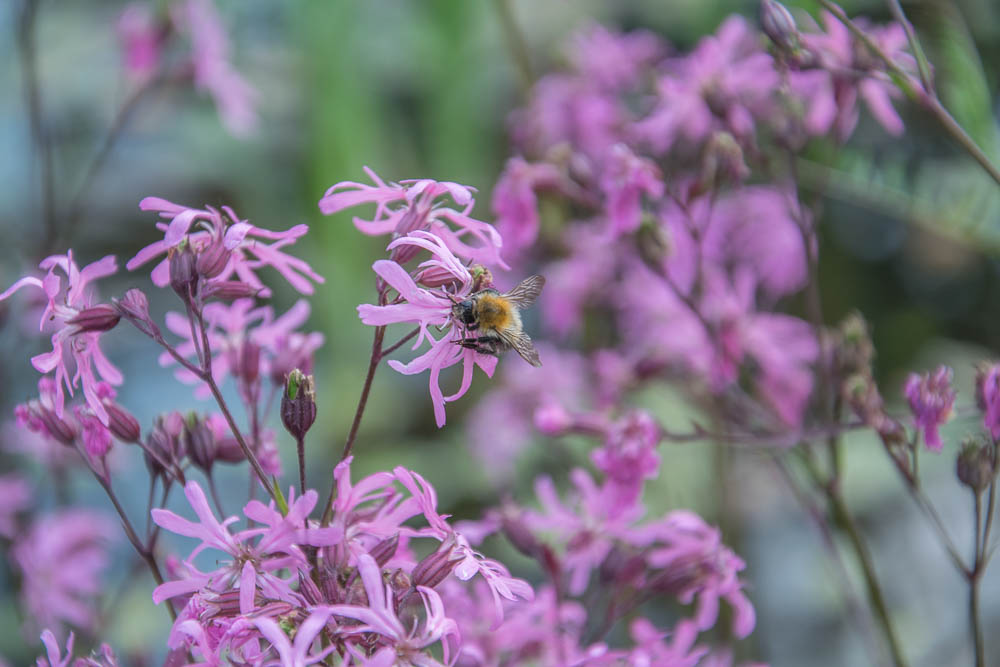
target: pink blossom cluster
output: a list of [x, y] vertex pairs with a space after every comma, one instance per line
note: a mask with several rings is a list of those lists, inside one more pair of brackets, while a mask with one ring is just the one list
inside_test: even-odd
[[[400, 467], [352, 482], [349, 458], [336, 467], [332, 520], [326, 526], [311, 518], [318, 496], [312, 489], [297, 498], [290, 493], [287, 513], [254, 500], [243, 508], [249, 527], [233, 530], [237, 517], [217, 518], [199, 484], [189, 481], [184, 492], [198, 520], [192, 521], [165, 509], [153, 510], [153, 519], [164, 529], [200, 541], [187, 558], [172, 565], [173, 579], [159, 586], [152, 595], [156, 602], [175, 601], [181, 609], [168, 640], [169, 649], [179, 655], [193, 655], [200, 664], [260, 664], [274, 659], [283, 665], [313, 664], [336, 652], [349, 665], [440, 665], [428, 650], [440, 653], [445, 664], [452, 664], [455, 652], [464, 646], [458, 625], [437, 589], [444, 581], [479, 579], [494, 599], [489, 613], [494, 628], [504, 620], [504, 602], [534, 597], [528, 582], [513, 577], [501, 563], [484, 557], [438, 513], [434, 488], [418, 474]], [[204, 551], [213, 552], [210, 571], [202, 571], [194, 560]], [[293, 642], [281, 629], [296, 626]]]
[[[806, 287], [817, 252], [814, 223], [787, 172], [774, 171], [775, 162], [787, 162], [787, 150], [819, 136], [845, 141], [857, 123], [859, 98], [887, 130], [897, 134], [903, 127], [889, 100], [899, 94], [887, 75], [832, 15], [823, 14], [824, 30], [798, 31], [793, 22], [783, 26], [796, 40], [767, 47], [767, 38], [743, 18], [732, 16], [688, 53], [678, 54], [657, 36], [644, 32], [617, 34], [597, 25], [584, 30], [570, 43], [568, 71], [546, 75], [535, 86], [527, 106], [511, 116], [511, 132], [519, 154], [510, 159], [493, 192], [492, 207], [514, 269], [528, 267], [547, 276], [547, 288], [541, 298], [543, 337], [575, 344], [596, 316], [605, 320], [598, 336], [588, 335], [585, 354], [566, 362], [555, 355], [544, 378], [532, 379], [516, 368], [506, 368], [500, 388], [486, 397], [480, 418], [495, 414], [508, 438], [502, 451], [514, 455], [536, 435], [564, 432], [572, 423], [614, 420], [630, 394], [652, 382], [673, 381], [697, 404], [709, 403], [737, 417], [736, 430], [781, 434], [801, 427], [808, 418], [820, 348], [813, 324], [782, 312], [781, 305]], [[866, 27], [870, 35], [901, 68], [914, 68], [900, 26]], [[564, 220], [541, 226], [542, 198], [573, 213]], [[511, 470], [510, 459], [496, 470]]]

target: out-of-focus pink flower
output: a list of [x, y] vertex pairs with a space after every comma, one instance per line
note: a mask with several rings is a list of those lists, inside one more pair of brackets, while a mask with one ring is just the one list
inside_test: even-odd
[[662, 578], [654, 584], [674, 590], [684, 604], [697, 600], [697, 607], [694, 619], [699, 630], [703, 631], [714, 626], [718, 618], [719, 600], [727, 600], [733, 611], [732, 630], [737, 639], [747, 637], [755, 626], [755, 611], [742, 590], [742, 583], [736, 575], [745, 568], [745, 563], [721, 542], [721, 531], [705, 523], [701, 518], [692, 512], [680, 510], [670, 513], [662, 519], [651, 523], [635, 531], [630, 542], [637, 546], [651, 546], [645, 557], [649, 565], [662, 571]]
[[[297, 351], [304, 355], [314, 346], [322, 343], [322, 334], [302, 334], [295, 331], [307, 321], [310, 313], [309, 301], [301, 299], [282, 315], [275, 317], [273, 308], [269, 306], [255, 307], [253, 299], [238, 299], [230, 304], [212, 303], [205, 306], [203, 312], [209, 344], [213, 354], [212, 371], [216, 382], [221, 383], [230, 373], [243, 382], [253, 382], [262, 377], [266, 378], [275, 374], [274, 361], [288, 352], [287, 343], [299, 336], [306, 337]], [[196, 359], [196, 348], [191, 336], [191, 329], [187, 317], [177, 312], [168, 312], [166, 316], [166, 328], [184, 340], [175, 348], [182, 356]], [[175, 373], [178, 379], [190, 385], [201, 381], [187, 369], [179, 368]], [[160, 365], [167, 366], [177, 362], [169, 353], [162, 353], [159, 358]], [[197, 391], [200, 396], [209, 396], [208, 388], [202, 385]]]
[[633, 411], [609, 427], [603, 447], [592, 451], [591, 458], [594, 464], [621, 493], [623, 497], [615, 502], [626, 504], [634, 503], [640, 496], [644, 480], [657, 477], [660, 459], [656, 449], [661, 437], [660, 427], [650, 415], [643, 411]]
[[664, 194], [664, 186], [659, 169], [652, 161], [638, 156], [623, 144], [616, 144], [611, 151], [608, 163], [601, 180], [601, 185], [606, 197], [605, 207], [612, 235], [616, 237], [633, 232], [639, 227], [642, 216], [641, 197], [645, 195], [657, 200]]
[[903, 393], [914, 416], [915, 426], [923, 432], [925, 443], [928, 449], [937, 452], [941, 451], [943, 445], [938, 428], [950, 418], [955, 399], [956, 393], [951, 384], [953, 375], [952, 369], [946, 366], [940, 366], [932, 373], [921, 374], [911, 373], [905, 384]]
[[136, 2], [128, 4], [119, 16], [116, 27], [118, 36], [122, 46], [126, 72], [133, 78], [140, 81], [148, 79], [156, 70], [160, 63], [163, 37], [163, 29], [156, 19], [150, 5]]
[[[373, 326], [409, 322], [419, 325], [419, 333], [412, 349], [416, 350], [425, 342], [430, 343], [430, 349], [420, 356], [405, 364], [393, 359], [388, 362], [393, 369], [405, 375], [411, 375], [430, 370], [429, 387], [437, 426], [442, 427], [446, 421], [445, 404], [463, 396], [470, 388], [474, 367], [478, 366], [491, 378], [497, 364], [497, 358], [459, 345], [466, 333], [452, 322], [453, 299], [460, 299], [470, 293], [473, 283], [471, 274], [440, 238], [429, 232], [415, 231], [390, 243], [389, 249], [408, 246], [424, 249], [431, 253], [431, 258], [420, 264], [420, 268], [434, 267], [448, 272], [460, 287], [451, 297], [440, 291], [419, 287], [409, 273], [397, 262], [389, 260], [378, 260], [373, 265], [374, 272], [398, 294], [398, 302], [385, 305], [362, 304], [357, 307], [362, 323]], [[440, 387], [439, 381], [441, 370], [460, 363], [464, 364], [460, 388], [453, 394], [446, 397]], [[433, 326], [447, 329], [440, 338], [435, 338], [428, 329]]]
[[17, 528], [16, 515], [31, 506], [34, 495], [30, 484], [17, 474], [12, 473], [0, 476], [0, 498], [3, 498], [3, 502], [0, 506], [0, 536], [10, 539], [15, 535]]
[[[270, 292], [256, 274], [259, 269], [269, 265], [276, 270], [300, 293], [308, 295], [314, 292], [311, 282], [324, 283], [324, 278], [318, 274], [303, 260], [286, 254], [281, 249], [294, 243], [308, 231], [308, 225], [296, 225], [281, 233], [257, 227], [239, 218], [230, 207], [195, 209], [175, 204], [157, 197], [146, 197], [140, 203], [140, 210], [158, 212], [166, 222], [156, 222], [156, 228], [164, 232], [164, 239], [146, 246], [127, 262], [126, 267], [131, 271], [164, 254], [168, 254], [185, 242], [197, 257], [196, 266], [201, 278], [215, 284], [236, 279], [259, 291], [261, 296], [269, 296]], [[152, 271], [152, 280], [158, 287], [164, 287], [171, 283], [169, 259], [165, 257]]]
[[184, 0], [171, 6], [173, 22], [181, 33], [187, 35], [191, 41], [191, 59], [194, 71], [194, 83], [198, 89], [208, 92], [213, 98], [222, 123], [232, 135], [243, 138], [254, 131], [258, 123], [256, 105], [259, 94], [236, 70], [230, 62], [229, 41], [220, 16], [211, 0]]
[[53, 632], [46, 628], [41, 635], [41, 640], [45, 646], [47, 659], [39, 657], [36, 663], [38, 667], [68, 667], [73, 655], [73, 649], [75, 638], [73, 632], [70, 632], [66, 643], [66, 657], [63, 659], [61, 647]]
[[629, 627], [629, 632], [636, 645], [629, 654], [629, 665], [661, 665], [672, 667], [696, 667], [708, 651], [707, 648], [694, 645], [699, 631], [696, 623], [688, 619], [684, 619], [677, 623], [672, 632], [668, 633], [660, 631], [647, 618], [639, 617], [632, 621]]
[[[801, 35], [804, 46], [815, 58], [820, 69], [789, 72], [789, 81], [793, 94], [804, 101], [806, 108], [804, 123], [806, 131], [815, 135], [825, 134], [832, 129], [839, 140], [844, 141], [850, 136], [856, 126], [858, 118], [858, 96], [863, 100], [874, 117], [889, 133], [897, 136], [903, 132], [903, 122], [890, 100], [901, 96], [900, 91], [882, 65], [857, 44], [847, 27], [828, 11], [823, 11], [822, 18], [826, 33], [805, 33]], [[861, 21], [857, 22], [888, 57], [897, 65], [907, 71], [915, 71], [916, 65], [913, 56], [905, 52], [907, 41], [903, 28], [896, 23], [881, 27], [870, 27]], [[921, 85], [911, 76], [911, 83], [919, 90]]]
[[994, 440], [1000, 438], [1000, 364], [991, 363], [982, 370], [977, 378], [977, 399], [980, 408], [983, 412], [983, 426]]
[[[123, 380], [120, 372], [105, 356], [98, 345], [102, 331], [81, 330], [75, 319], [94, 305], [93, 282], [117, 272], [116, 259], [110, 255], [79, 270], [70, 250], [66, 255], [53, 255], [43, 260], [39, 266], [48, 271], [44, 278], [28, 277], [22, 278], [0, 295], [0, 302], [24, 286], [40, 287], [48, 297], [48, 303], [40, 322], [40, 330], [55, 329], [51, 339], [53, 351], [32, 357], [32, 365], [41, 373], [55, 372], [55, 392], [52, 399], [54, 413], [62, 419], [64, 413], [64, 387], [72, 396], [74, 388], [81, 386], [88, 405], [102, 423], [107, 424], [108, 416], [97, 393], [99, 379], [116, 386]], [[60, 270], [66, 277], [65, 291], [56, 269]]]
[[616, 255], [609, 251], [606, 233], [589, 226], [580, 225], [567, 235], [571, 253], [564, 259], [551, 263], [546, 270], [546, 288], [541, 297], [541, 315], [548, 330], [561, 337], [580, 330], [587, 307], [602, 304], [610, 294], [617, 266]]
[[513, 474], [518, 457], [531, 442], [536, 428], [544, 434], [548, 434], [545, 427], [562, 425], [560, 431], [566, 427], [572, 413], [585, 409], [590, 402], [588, 377], [584, 358], [574, 352], [539, 343], [538, 349], [545, 362], [545, 373], [540, 373], [527, 364], [505, 364], [497, 385], [479, 401], [468, 421], [467, 439], [477, 455], [484, 463], [486, 473], [495, 481], [508, 481]]
[[[408, 180], [387, 184], [366, 166], [364, 171], [376, 185], [345, 181], [332, 185], [318, 204], [322, 214], [329, 215], [363, 204], [376, 203], [376, 212], [371, 219], [353, 218], [354, 226], [366, 235], [392, 235], [395, 240], [414, 232], [428, 231], [440, 238], [451, 252], [464, 259], [490, 267], [510, 268], [500, 256], [502, 238], [493, 226], [470, 216], [475, 203], [472, 188], [452, 182], [439, 182], [428, 179]], [[401, 247], [390, 257], [402, 264], [415, 255], [418, 247]], [[449, 206], [447, 198], [461, 209]]]
[[667, 45], [654, 33], [640, 30], [625, 34], [615, 33], [600, 25], [593, 25], [577, 32], [570, 44], [570, 58], [582, 78], [592, 82], [601, 88], [616, 91], [630, 88], [635, 85], [644, 68], [651, 65], [664, 55]]
[[102, 571], [108, 566], [107, 544], [117, 533], [114, 525], [105, 516], [85, 510], [72, 509], [40, 517], [14, 544], [11, 551], [11, 559], [23, 578], [21, 593], [25, 608], [33, 622], [40, 627], [59, 628], [66, 624], [92, 632], [98, 619], [96, 601], [103, 589], [100, 579]]
[[492, 208], [496, 218], [496, 225], [504, 242], [504, 249], [509, 258], [516, 258], [518, 254], [532, 245], [537, 238], [540, 224], [536, 192], [545, 189], [558, 189], [567, 179], [558, 168], [548, 163], [530, 163], [519, 157], [514, 157], [508, 161], [493, 191]]
[[748, 139], [752, 136], [756, 119], [768, 117], [775, 109], [773, 95], [780, 82], [771, 57], [762, 48], [757, 34], [742, 17], [734, 16], [726, 20], [714, 35], [703, 38], [693, 52], [684, 57], [668, 61], [668, 72], [661, 78], [659, 86], [659, 102], [650, 115], [634, 125], [636, 138], [648, 144], [657, 153], [665, 153], [680, 139], [694, 144], [703, 141], [714, 130], [726, 130], [739, 139]]

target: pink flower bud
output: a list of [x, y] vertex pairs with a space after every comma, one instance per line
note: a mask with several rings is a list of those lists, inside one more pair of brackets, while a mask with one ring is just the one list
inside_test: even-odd
[[111, 304], [100, 304], [95, 306], [81, 310], [75, 317], [67, 321], [67, 324], [78, 327], [74, 334], [93, 332], [105, 332], [111, 330], [119, 323], [121, 316]]
[[202, 288], [202, 297], [205, 299], [217, 299], [228, 301], [243, 298], [252, 298], [258, 296], [262, 290], [246, 283], [241, 281], [229, 280], [224, 281], [211, 281], [204, 284]]
[[214, 278], [223, 272], [229, 263], [231, 252], [225, 246], [222, 237], [217, 235], [213, 234], [211, 242], [197, 253], [197, 258], [195, 264], [196, 272], [202, 277], [208, 279]]
[[114, 436], [122, 442], [131, 443], [139, 443], [141, 436], [141, 427], [137, 419], [121, 405], [111, 401], [105, 401], [104, 406], [108, 414], [109, 418], [108, 428]]
[[113, 299], [113, 304], [121, 316], [126, 318], [144, 333], [155, 338], [161, 335], [158, 327], [152, 320], [149, 314], [148, 298], [140, 289], [129, 289], [121, 299]]

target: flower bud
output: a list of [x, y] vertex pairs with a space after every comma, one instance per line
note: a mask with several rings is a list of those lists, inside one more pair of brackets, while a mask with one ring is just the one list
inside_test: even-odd
[[543, 404], [536, 409], [533, 416], [534, 425], [542, 434], [550, 436], [558, 436], [564, 434], [574, 423], [573, 417], [558, 403], [551, 401]]
[[129, 289], [121, 299], [113, 299], [113, 304], [121, 316], [126, 318], [145, 334], [155, 338], [160, 336], [160, 331], [158, 327], [152, 320], [149, 314], [148, 300], [144, 292], [138, 289]]
[[434, 588], [450, 575], [456, 566], [464, 560], [464, 556], [452, 554], [455, 545], [453, 538], [449, 538], [434, 552], [422, 560], [413, 568], [411, 576], [413, 586], [425, 586], [429, 588]]
[[105, 332], [111, 330], [119, 323], [121, 316], [115, 307], [110, 304], [101, 304], [81, 310], [75, 317], [67, 321], [67, 324], [78, 327], [74, 334], [93, 332]]
[[541, 545], [535, 536], [525, 524], [521, 521], [519, 516], [512, 516], [505, 514], [501, 521], [501, 525], [504, 535], [513, 546], [526, 556], [534, 558], [538, 553]]
[[237, 348], [233, 368], [233, 374], [246, 384], [251, 385], [257, 381], [259, 377], [261, 350], [259, 345], [250, 340], [246, 340]]
[[137, 419], [122, 406], [110, 400], [105, 400], [103, 405], [108, 415], [109, 419], [108, 427], [112, 434], [120, 441], [134, 444], [139, 443], [141, 436], [141, 427]]
[[415, 281], [424, 286], [430, 288], [448, 287], [451, 286], [457, 287], [461, 284], [459, 280], [451, 271], [439, 266], [433, 266], [420, 270], [415, 277]]
[[380, 567], [384, 567], [395, 554], [398, 548], [400, 536], [398, 532], [393, 535], [380, 541], [369, 550], [369, 554]]
[[196, 263], [196, 258], [189, 244], [185, 242], [180, 246], [172, 249], [168, 254], [168, 260], [170, 283], [173, 290], [185, 301], [189, 300], [193, 294], [198, 280], [198, 275], [195, 267]]
[[228, 301], [243, 298], [252, 298], [257, 296], [262, 290], [247, 283], [236, 280], [227, 280], [223, 281], [210, 281], [203, 284], [202, 289], [202, 297], [205, 299], [217, 299]]
[[996, 450], [993, 444], [984, 437], [970, 437], [965, 441], [956, 461], [956, 473], [960, 482], [978, 494], [982, 493], [996, 477], [998, 471], [996, 457]]
[[419, 246], [407, 243], [403, 243], [393, 248], [390, 253], [390, 259], [401, 265], [405, 264], [414, 258], [420, 252], [422, 248]]
[[165, 475], [173, 472], [184, 455], [184, 448], [180, 438], [184, 425], [183, 416], [176, 412], [158, 417], [146, 440], [146, 463], [154, 475]]
[[298, 440], [302, 440], [315, 421], [317, 412], [313, 376], [304, 374], [296, 368], [288, 376], [282, 398], [280, 411], [282, 422], [289, 433]]
[[221, 274], [228, 264], [230, 259], [231, 251], [226, 248], [221, 236], [213, 233], [211, 242], [198, 252], [195, 267], [197, 274], [207, 279], [213, 278]]
[[208, 472], [216, 459], [219, 448], [215, 435], [210, 425], [193, 413], [186, 419], [182, 433], [182, 446], [194, 464], [203, 470]]
[[725, 184], [738, 184], [743, 182], [751, 173], [745, 162], [743, 150], [736, 138], [728, 132], [715, 132], [710, 138], [705, 147], [699, 180], [700, 190], [706, 192]]
[[762, 0], [759, 12], [762, 31], [781, 49], [793, 53], [799, 46], [799, 36], [795, 20], [787, 8], [775, 0]]
[[30, 431], [40, 433], [48, 436], [65, 446], [72, 447], [78, 434], [79, 429], [75, 424], [58, 416], [53, 409], [45, 405], [40, 400], [36, 399], [23, 404], [16, 405], [14, 411], [18, 425], [28, 428]]
[[661, 274], [664, 270], [664, 261], [671, 255], [671, 243], [666, 229], [654, 219], [645, 216], [635, 236], [636, 247], [639, 255], [644, 264], [657, 274]]
[[306, 600], [311, 605], [322, 605], [328, 603], [317, 585], [310, 576], [300, 571], [298, 577], [299, 582], [298, 591]]

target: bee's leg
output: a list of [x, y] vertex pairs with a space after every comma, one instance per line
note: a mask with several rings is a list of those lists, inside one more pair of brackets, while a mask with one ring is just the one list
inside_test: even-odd
[[467, 338], [454, 341], [457, 344], [467, 349], [471, 349], [483, 354], [498, 356], [503, 350], [500, 341], [495, 338], [483, 336], [472, 338]]

